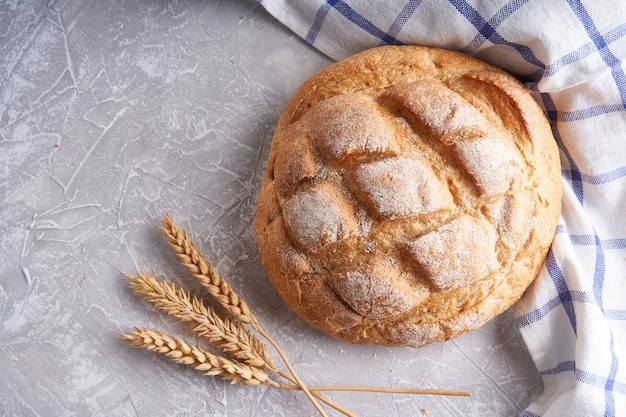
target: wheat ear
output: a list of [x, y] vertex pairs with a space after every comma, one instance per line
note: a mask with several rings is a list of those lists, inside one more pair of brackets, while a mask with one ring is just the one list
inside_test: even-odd
[[177, 288], [175, 284], [160, 280], [142, 270], [139, 275], [131, 274], [126, 274], [131, 283], [130, 287], [136, 295], [140, 295], [168, 314], [182, 321], [194, 323], [192, 329], [216, 347], [235, 358], [249, 365], [257, 367], [263, 367], [272, 372], [278, 371], [265, 345], [253, 335], [241, 324], [221, 315], [211, 307], [204, 304], [201, 300], [180, 288]]
[[191, 366], [209, 376], [220, 376], [234, 384], [240, 383], [249, 386], [263, 384], [275, 387], [281, 386], [270, 379], [269, 375], [259, 368], [230, 360], [219, 356], [198, 347], [190, 345], [178, 338], [173, 337], [156, 330], [143, 328], [136, 328], [129, 334], [125, 334], [120, 337], [133, 346], [163, 354], [175, 362]]
[[[269, 378], [268, 374], [261, 369], [229, 360], [211, 353], [199, 347], [190, 345], [178, 338], [173, 337], [154, 329], [136, 328], [129, 334], [122, 334], [120, 338], [135, 347], [144, 349], [165, 355], [175, 362], [189, 366], [209, 376], [214, 376], [218, 375], [234, 384], [240, 383], [251, 386], [261, 384], [277, 388], [301, 390], [300, 387], [277, 383]], [[348, 417], [356, 417], [354, 414], [317, 393], [312, 393], [315, 397]], [[279, 371], [287, 380], [294, 381], [289, 374]]]
[[195, 245], [184, 230], [178, 226], [170, 215], [165, 213], [162, 223], [161, 231], [181, 262], [186, 266], [195, 278], [218, 302], [222, 307], [240, 321], [248, 324], [269, 342], [276, 350], [296, 382], [322, 417], [328, 417], [312, 394], [296, 373], [280, 347], [262, 328], [256, 317], [245, 302], [232, 288], [220, 274], [216, 272], [211, 264], [197, 249]]
[[197, 249], [185, 231], [177, 225], [169, 214], [165, 213], [162, 223], [161, 231], [179, 259], [190, 271], [196, 280], [208, 291], [210, 295], [216, 299], [223, 308], [234, 316], [239, 321], [249, 324], [256, 330], [260, 329], [260, 324], [243, 299], [238, 295], [221, 275], [217, 273], [213, 267]]

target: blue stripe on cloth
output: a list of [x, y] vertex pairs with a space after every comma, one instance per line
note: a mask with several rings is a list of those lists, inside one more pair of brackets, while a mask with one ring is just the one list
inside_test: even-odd
[[[544, 318], [553, 310], [561, 305], [561, 297], [557, 295], [553, 298], [549, 300], [541, 306], [518, 317], [514, 321], [514, 323], [517, 328], [523, 328]], [[578, 291], [570, 291], [569, 296], [573, 302], [596, 304], [593, 295], [586, 292]], [[614, 309], [606, 309], [602, 311], [607, 320], [616, 321], [626, 321], [626, 310]]]
[[[582, 46], [576, 50], [569, 53], [548, 65], [544, 74], [544, 76], [551, 76], [555, 74], [560, 70], [568, 65], [583, 59], [597, 51], [596, 43], [590, 42], [587, 44]], [[626, 36], [626, 24], [622, 24], [607, 32], [603, 37], [606, 44], [608, 45]]]
[[[506, 4], [494, 14], [487, 24], [495, 30], [500, 24], [521, 7], [530, 0], [513, 0]], [[460, 50], [468, 53], [477, 49], [487, 40], [479, 29], [479, 31], [472, 41], [465, 47]]]
[[596, 51], [595, 45], [591, 42], [576, 50], [569, 53], [557, 60], [547, 66], [545, 71], [544, 76], [551, 76], [555, 74], [560, 70], [568, 65], [579, 61], [590, 55]]
[[601, 242], [599, 237], [596, 233], [594, 239], [596, 250], [596, 262], [594, 270], [593, 289], [596, 300], [602, 312], [604, 309], [603, 294], [602, 294], [604, 283], [606, 266], [604, 250]]
[[607, 249], [626, 249], [626, 238], [614, 238], [616, 239], [611, 239], [603, 240], [603, 246]]
[[328, 3], [324, 3], [317, 11], [313, 22], [305, 38], [306, 41], [312, 45], [315, 41], [317, 37], [325, 19], [332, 6]]
[[524, 60], [540, 68], [544, 69], [545, 65], [537, 58], [531, 48], [527, 46], [505, 40], [490, 23], [485, 20], [466, 0], [448, 0], [461, 14], [466, 19], [477, 29], [480, 35], [481, 35], [494, 44], [502, 44], [510, 46], [516, 50]]
[[555, 375], [563, 372], [574, 371], [576, 370], [575, 361], [568, 361], [557, 364], [557, 366], [551, 369], [545, 370], [538, 372], [542, 375]]
[[[571, 169], [568, 171], [562, 171], [562, 173], [569, 174], [569, 178], [573, 191], [582, 206], [584, 201], [582, 176], [567, 147], [563, 143], [558, 127], [558, 113], [552, 97], [547, 93], [539, 92], [541, 100], [543, 101], [545, 111], [552, 130], [553, 135], [558, 146], [561, 151], [565, 156]], [[532, 87], [536, 89], [536, 85]]]
[[626, 310], [610, 309], [605, 309], [604, 312], [606, 318], [610, 320], [617, 321], [625, 321], [626, 319]]
[[[604, 307], [603, 292], [606, 266], [604, 250], [601, 242], [596, 233], [595, 243], [596, 249], [596, 263], [594, 271], [593, 289], [595, 298], [599, 307], [604, 315]], [[614, 349], [614, 336], [612, 331], [610, 331], [609, 346], [609, 351], [611, 354], [611, 365], [609, 375], [605, 381], [605, 414], [614, 415], [615, 407], [615, 401], [613, 397], [612, 392], [615, 382], [615, 378], [619, 364], [619, 360]]]
[[[615, 381], [614, 376], [606, 378], [580, 369], [575, 369], [576, 377], [579, 381], [595, 386], [602, 387], [609, 392], [616, 392], [622, 394], [626, 394], [626, 384], [618, 381]], [[612, 410], [607, 410], [607, 415], [615, 415], [614, 405]]]
[[547, 316], [549, 312], [553, 310], [557, 307], [561, 305], [561, 299], [557, 296], [550, 300], [539, 308], [530, 311], [523, 315], [516, 318], [514, 323], [517, 328], [522, 328], [538, 321], [542, 319]]
[[[540, 371], [540, 375], [556, 375], [565, 372], [574, 372], [576, 379], [581, 382], [591, 385], [604, 388], [606, 392], [608, 386], [610, 387], [610, 391], [621, 393], [626, 393], [626, 384], [618, 381], [611, 377], [606, 378], [581, 369], [578, 369], [574, 361], [567, 361], [557, 364], [555, 368]], [[611, 416], [615, 414], [607, 414]]]
[[519, 415], [519, 417], [541, 417], [541, 416], [531, 412], [527, 410], [523, 410]]
[[333, 7], [347, 19], [371, 35], [377, 37], [388, 44], [402, 45], [402, 42], [398, 41], [395, 37], [391, 36], [377, 27], [364, 17], [357, 12], [345, 2], [336, 0], [327, 0]]
[[[589, 246], [596, 245], [596, 235], [584, 235], [570, 234], [569, 237], [573, 245], [582, 246]], [[626, 238], [617, 238], [615, 239], [604, 239], [600, 241], [601, 245], [606, 249], [618, 249], [616, 250], [626, 249]]]
[[558, 224], [555, 231], [555, 234], [567, 233], [567, 229], [564, 224]]
[[555, 258], [551, 247], [548, 251], [545, 261], [546, 267], [551, 278], [556, 288], [559, 300], [563, 307], [567, 316], [575, 336], [577, 333], [577, 327], [575, 311], [572, 296], [566, 283], [562, 272]]
[[616, 378], [619, 366], [619, 360], [617, 355], [615, 351], [615, 344], [614, 335], [612, 330], [610, 334], [609, 350], [611, 353], [611, 366], [608, 377], [606, 379], [605, 385], [606, 413], [604, 414], [615, 415], [615, 400], [613, 396], [613, 391], [615, 391], [616, 385], [615, 377]]
[[413, 14], [419, 5], [421, 4], [422, 0], [409, 0], [405, 5], [390, 27], [387, 31], [387, 34], [395, 38], [405, 25], [409, 19]]
[[566, 112], [557, 112], [556, 120], [569, 122], [573, 121], [577, 121], [591, 118], [607, 114], [613, 113], [620, 112], [624, 111], [623, 105], [621, 104], [605, 104], [593, 106], [583, 109]]
[[611, 52], [605, 39], [598, 30], [593, 20], [584, 6], [579, 0], [568, 0], [568, 3], [584, 27], [588, 35], [594, 44], [604, 62], [610, 67], [612, 75], [619, 92], [622, 103], [624, 109], [626, 109], [626, 75], [622, 69], [620, 60]]
[[393, 36], [380, 29], [342, 0], [326, 0], [326, 3], [321, 6], [317, 12], [313, 23], [305, 39], [311, 44], [313, 44], [329, 12], [334, 9], [356, 26], [373, 36], [378, 38], [386, 44], [399, 45], [404, 44]]

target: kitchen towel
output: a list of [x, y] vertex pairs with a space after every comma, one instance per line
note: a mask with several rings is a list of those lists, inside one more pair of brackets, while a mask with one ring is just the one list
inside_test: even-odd
[[515, 308], [515, 321], [544, 381], [544, 394], [520, 414], [524, 417], [582, 416], [626, 416], [626, 75], [623, 62], [626, 58], [626, 5], [625, 1], [531, 0], [478, 1], [474, 0], [264, 0], [258, 2], [276, 18], [316, 48], [337, 61], [367, 48], [388, 44], [419, 44], [463, 51], [520, 76], [535, 99], [545, 111], [560, 149], [564, 193], [562, 213], [553, 243], [538, 277]]

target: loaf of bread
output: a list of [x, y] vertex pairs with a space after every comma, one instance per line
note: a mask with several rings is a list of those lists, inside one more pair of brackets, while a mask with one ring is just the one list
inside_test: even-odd
[[560, 212], [561, 188], [559, 153], [546, 118], [537, 104], [517, 79], [499, 69], [461, 53], [418, 46], [385, 46], [370, 49], [327, 67], [305, 82], [289, 101], [277, 125], [259, 197], [254, 227], [261, 260], [271, 281], [282, 298], [300, 317], [327, 333], [349, 342], [393, 346], [419, 346], [456, 337], [479, 327], [516, 302], [538, 273], [553, 237]]

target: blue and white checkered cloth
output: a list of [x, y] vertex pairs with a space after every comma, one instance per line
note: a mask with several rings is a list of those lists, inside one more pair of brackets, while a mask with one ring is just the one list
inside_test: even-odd
[[463, 51], [524, 77], [528, 88], [545, 111], [560, 149], [564, 184], [563, 210], [553, 243], [538, 278], [515, 308], [515, 321], [544, 380], [544, 394], [523, 412], [521, 416], [626, 416], [626, 75], [623, 63], [626, 59], [626, 1], [535, 0], [387, 0], [264, 0], [260, 3], [280, 21], [325, 54], [338, 60], [370, 47], [386, 44], [421, 44]]

